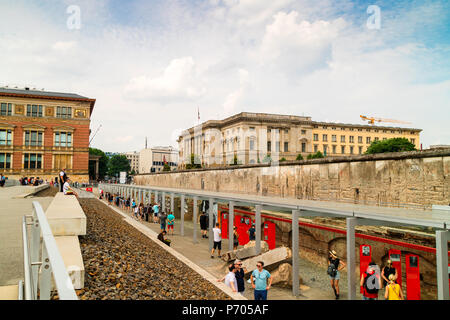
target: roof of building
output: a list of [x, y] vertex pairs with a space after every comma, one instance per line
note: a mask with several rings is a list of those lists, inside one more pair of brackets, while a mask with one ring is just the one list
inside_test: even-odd
[[[267, 123], [277, 123], [288, 122], [297, 124], [316, 125], [337, 126], [359, 128], [368, 128], [392, 130], [400, 130], [420, 132], [423, 129], [386, 126], [382, 126], [365, 124], [351, 124], [327, 122], [312, 121], [311, 117], [305, 116], [258, 113], [242, 112], [221, 120], [208, 120], [200, 125], [202, 129], [213, 128], [222, 128], [229, 125], [240, 122], [245, 121]], [[180, 138], [188, 132], [193, 132], [195, 127], [188, 128], [178, 137]]]
[[30, 88], [19, 89], [19, 88], [0, 87], [0, 96], [17, 97], [33, 98], [40, 99], [63, 100], [68, 101], [83, 101], [90, 102], [91, 106], [90, 107], [90, 111], [92, 115], [92, 113], [96, 100], [72, 93], [68, 93], [54, 92], [39, 90], [30, 90]]

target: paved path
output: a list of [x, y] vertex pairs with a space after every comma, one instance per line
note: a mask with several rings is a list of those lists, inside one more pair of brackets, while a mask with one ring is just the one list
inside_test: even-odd
[[38, 201], [45, 211], [54, 197], [44, 197], [12, 198], [27, 193], [34, 187], [28, 186], [13, 186], [9, 187], [0, 188], [0, 279], [0, 286], [11, 285], [17, 284], [19, 280], [23, 280], [23, 255], [22, 232], [22, 220], [23, 216], [32, 212], [32, 201]]
[[[168, 238], [172, 240], [171, 247], [196, 264], [200, 266], [213, 275], [219, 278], [226, 274], [226, 268], [227, 264], [216, 256], [213, 258], [210, 257], [209, 244], [208, 239], [203, 239], [198, 226], [197, 244], [193, 244], [193, 223], [190, 221], [185, 221], [185, 237], [180, 236], [180, 221], [176, 219], [174, 235], [169, 235]], [[272, 287], [269, 292], [268, 299], [273, 300], [334, 300], [335, 298], [329, 283], [328, 277], [324, 268], [319, 267], [315, 264], [305, 259], [300, 259], [300, 276], [303, 278], [305, 285], [298, 298], [292, 297], [292, 290], [289, 288]], [[341, 292], [340, 296], [342, 301], [347, 299], [347, 278], [345, 272], [341, 274], [340, 286]], [[253, 301], [253, 290], [250, 284], [246, 283], [245, 297]], [[159, 224], [144, 222], [140, 222], [152, 230], [159, 233], [160, 229]], [[222, 248], [228, 248], [228, 239], [222, 240]], [[357, 292], [357, 299], [361, 299], [361, 295]], [[130, 217], [132, 212], [126, 212]]]

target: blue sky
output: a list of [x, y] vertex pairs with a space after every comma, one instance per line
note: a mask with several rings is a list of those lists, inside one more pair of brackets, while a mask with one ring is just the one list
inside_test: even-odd
[[[359, 115], [364, 114], [407, 121], [424, 130], [421, 136], [424, 147], [434, 144], [450, 144], [450, 1], [248, 0], [162, 1], [76, 0], [46, 1], [4, 0], [0, 2], [0, 85], [28, 85], [55, 91], [74, 92], [97, 99], [91, 125], [93, 133], [101, 123], [102, 127], [92, 146], [108, 151], [130, 151], [142, 149], [147, 135], [150, 145], [175, 145], [178, 131], [195, 124], [199, 107], [202, 121], [225, 117], [241, 111], [251, 111], [312, 116], [313, 120], [352, 123], [361, 123]], [[67, 7], [77, 4], [81, 14], [81, 30], [67, 29]], [[377, 5], [381, 11], [381, 29], [371, 30], [365, 25], [370, 15], [366, 12], [369, 5]]]

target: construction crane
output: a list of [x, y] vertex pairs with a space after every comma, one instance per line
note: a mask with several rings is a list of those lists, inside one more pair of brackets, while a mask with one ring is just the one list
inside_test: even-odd
[[396, 123], [407, 124], [411, 124], [410, 122], [406, 122], [392, 119], [385, 119], [381, 118], [369, 117], [362, 115], [360, 115], [363, 121], [368, 121], [369, 124], [374, 125], [376, 121], [377, 122], [385, 122]]
[[97, 129], [93, 136], [89, 142], [89, 146], [90, 145], [92, 141], [102, 126], [101, 123], [100, 125]]

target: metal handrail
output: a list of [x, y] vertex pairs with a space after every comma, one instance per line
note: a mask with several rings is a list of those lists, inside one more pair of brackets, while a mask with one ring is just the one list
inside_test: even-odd
[[[33, 201], [33, 216], [24, 215], [23, 220], [23, 224], [22, 228], [23, 234], [24, 260], [24, 294], [25, 300], [36, 300], [39, 292], [39, 300], [50, 300], [51, 283], [52, 275], [58, 294], [60, 300], [78, 300], [70, 277], [68, 273], [61, 255], [58, 249], [56, 242], [41, 205], [37, 201]], [[29, 235], [27, 225], [31, 225], [32, 231], [31, 238]], [[32, 219], [32, 223], [27, 223], [27, 217]], [[39, 278], [39, 266], [41, 270], [41, 274]]]

